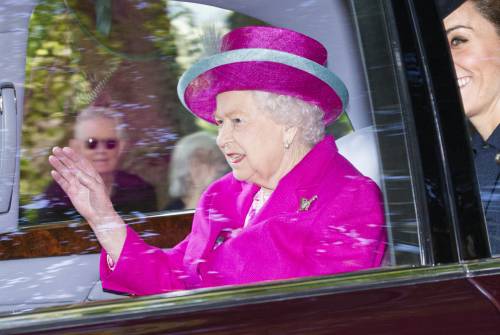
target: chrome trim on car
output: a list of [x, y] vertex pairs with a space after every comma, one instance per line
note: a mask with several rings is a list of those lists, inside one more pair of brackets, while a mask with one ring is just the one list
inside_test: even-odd
[[[144, 221], [146, 219], [188, 215], [194, 215], [195, 209], [182, 209], [184, 210], [167, 211], [163, 211], [149, 212], [140, 217], [138, 214], [133, 214], [121, 215], [122, 219], [127, 223], [131, 222], [135, 223]], [[49, 227], [63, 227], [67, 226], [72, 227], [86, 226], [88, 224], [82, 219], [71, 219], [73, 220], [56, 221], [43, 223], [43, 225], [39, 224], [28, 224], [18, 227], [19, 232], [34, 230]]]
[[174, 292], [161, 295], [131, 299], [93, 302], [75, 306], [57, 307], [42, 309], [20, 315], [12, 315], [0, 316], [0, 333], [10, 330], [15, 332], [33, 330], [47, 330], [56, 327], [69, 326], [88, 325], [111, 321], [137, 319], [145, 316], [162, 315], [169, 315], [202, 310], [207, 310], [281, 300], [286, 300], [387, 287], [391, 287], [444, 280], [462, 278], [466, 277], [464, 265], [459, 264], [431, 267], [424, 267], [416, 268], [400, 267], [363, 271], [341, 275], [299, 279], [244, 286], [239, 286]]
[[483, 275], [495, 274], [496, 273], [500, 274], [500, 258], [487, 258], [489, 259], [476, 260], [463, 263], [463, 264], [467, 277], [473, 277]]
[[[184, 209], [180, 210], [170, 211], [166, 211], [148, 212], [146, 216], [144, 217], [151, 218], [166, 217], [184, 215], [193, 214], [195, 213], [195, 209]], [[132, 220], [137, 220], [137, 215], [129, 215], [127, 216], [122, 216], [126, 219], [124, 220], [127, 221], [127, 219]]]

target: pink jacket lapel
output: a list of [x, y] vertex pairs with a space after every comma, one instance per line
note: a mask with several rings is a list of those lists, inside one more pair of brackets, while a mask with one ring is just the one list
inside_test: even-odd
[[250, 221], [250, 225], [266, 220], [273, 216], [287, 214], [297, 213], [302, 210], [301, 205], [302, 199], [311, 202], [306, 211], [312, 211], [317, 207], [316, 202], [319, 195], [314, 193], [324, 176], [326, 167], [331, 165], [330, 163], [338, 152], [334, 141], [331, 136], [327, 136], [324, 140], [319, 143], [285, 176], [279, 182], [278, 186], [260, 212]]
[[202, 233], [203, 237], [208, 235], [208, 238], [196, 241], [201, 244], [196, 253], [200, 259], [205, 259], [207, 253], [212, 251], [218, 237], [226, 230], [231, 230], [243, 227], [246, 215], [251, 205], [254, 196], [259, 188], [255, 185], [234, 180], [232, 176], [224, 184], [225, 188], [224, 192], [216, 192], [212, 195], [212, 199], [207, 204], [204, 217], [199, 219], [205, 221], [202, 226], [209, 231]]

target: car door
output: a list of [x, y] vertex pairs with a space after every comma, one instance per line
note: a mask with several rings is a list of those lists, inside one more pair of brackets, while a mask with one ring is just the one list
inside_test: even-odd
[[[206, 0], [193, 3], [173, 1], [73, 2], [69, 1], [11, 2], [4, 13], [7, 30], [1, 34], [19, 52], [17, 57], [3, 57], [1, 68], [12, 69], [4, 73], [2, 81], [13, 82], [17, 96], [18, 126], [19, 160], [10, 207], [0, 240], [0, 288], [1, 304], [0, 329], [7, 333], [122, 333], [126, 331], [143, 334], [196, 332], [219, 333], [403, 333], [410, 334], [439, 329], [444, 332], [493, 334], [500, 323], [498, 305], [500, 263], [490, 253], [465, 124], [441, 23], [432, 1], [295, 1], [283, 2]], [[238, 25], [269, 24], [295, 29], [324, 42], [330, 53], [328, 66], [346, 82], [351, 96], [348, 112], [328, 131], [336, 135], [340, 151], [362, 172], [376, 181], [383, 192], [388, 236], [386, 261], [382, 268], [370, 271], [236, 287], [174, 292], [157, 296], [133, 299], [108, 294], [99, 287], [97, 268], [99, 246], [87, 225], [75, 219], [41, 223], [37, 215], [45, 200], [39, 196], [50, 181], [46, 159], [50, 146], [68, 142], [77, 108], [98, 100], [120, 109], [129, 120], [130, 148], [121, 166], [153, 184], [158, 197], [158, 211], [128, 213], [123, 216], [147, 242], [166, 248], [174, 245], [189, 232], [193, 210], [163, 211], [168, 201], [168, 171], [173, 149], [179, 138], [196, 130], [214, 131], [190, 118], [175, 99], [175, 77], [200, 55], [199, 31], [206, 30], [206, 21], [222, 31]]]

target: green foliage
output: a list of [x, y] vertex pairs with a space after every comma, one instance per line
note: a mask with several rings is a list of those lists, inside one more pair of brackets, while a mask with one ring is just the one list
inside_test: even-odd
[[78, 71], [79, 51], [71, 47], [72, 36], [69, 29], [68, 16], [61, 1], [43, 1], [37, 8], [31, 19], [27, 52], [24, 117], [22, 134], [23, 138], [23, 150], [21, 160], [21, 181], [20, 190], [21, 194], [35, 194], [40, 192], [50, 180], [46, 159], [48, 155], [47, 149], [49, 145], [61, 143], [67, 136], [67, 130], [65, 126], [66, 117], [71, 114], [75, 105], [75, 97], [80, 92], [87, 90], [89, 86], [82, 73]]
[[347, 114], [348, 113], [343, 112], [334, 123], [329, 126], [328, 127], [326, 131], [334, 136], [335, 139], [338, 139], [354, 131], [350, 120]]
[[235, 12], [228, 16], [227, 21], [228, 26], [230, 30], [241, 27], [246, 26], [256, 25], [257, 26], [268, 26], [269, 24], [263, 21], [259, 20], [255, 18], [244, 15], [237, 12]]

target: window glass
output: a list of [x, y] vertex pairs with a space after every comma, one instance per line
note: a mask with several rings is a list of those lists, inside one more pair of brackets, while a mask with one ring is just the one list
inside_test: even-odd
[[[386, 23], [380, 3], [371, 1], [339, 1], [316, 3], [296, 0], [286, 5], [258, 0], [250, 6], [244, 1], [227, 1], [224, 5], [235, 11], [180, 1], [153, 0], [147, 1], [125, 0], [115, 7], [113, 1], [44, 0], [37, 5], [31, 17], [27, 56], [21, 162], [20, 209], [19, 223], [27, 226], [78, 219], [78, 215], [52, 180], [47, 158], [53, 146], [72, 145], [88, 157], [103, 177], [115, 207], [121, 214], [146, 217], [194, 207], [200, 194], [210, 182], [230, 170], [216, 146], [207, 149], [207, 143], [213, 143], [217, 128], [194, 117], [178, 102], [176, 87], [179, 76], [214, 45], [214, 37], [237, 27], [251, 25], [272, 25], [290, 28], [318, 39], [329, 50], [328, 67], [346, 83], [350, 96], [347, 111], [326, 132], [335, 136], [340, 151], [356, 168], [376, 182], [381, 191], [387, 239], [383, 265], [421, 265], [420, 235], [413, 193], [413, 180], [407, 146], [410, 141], [404, 116], [405, 107], [398, 93], [404, 88], [396, 78], [397, 69], [386, 31]], [[95, 256], [88, 264], [79, 259], [64, 264], [83, 264], [98, 271]], [[95, 277], [88, 286], [78, 284], [81, 290], [94, 290]], [[301, 208], [306, 208], [316, 200], [311, 196]], [[357, 232], [348, 230], [345, 235], [355, 239]], [[367, 242], [361, 237], [358, 242], [360, 248]], [[145, 234], [158, 234], [154, 227]], [[318, 245], [314, 251], [321, 253], [322, 248]], [[82, 301], [94, 295], [86, 293]], [[90, 252], [79, 250], [74, 255]], [[202, 181], [192, 180], [201, 175]]]
[[416, 218], [414, 192], [412, 188], [413, 179], [410, 170], [408, 141], [410, 141], [407, 128], [409, 127], [407, 117], [403, 112], [404, 108], [408, 108], [402, 100], [401, 93], [405, 90], [397, 80], [397, 69], [388, 40], [386, 20], [381, 3], [360, 0], [353, 3], [361, 47], [361, 51], [364, 56], [364, 65], [366, 78], [371, 99], [373, 123], [376, 130], [379, 148], [382, 188], [384, 194], [386, 206], [386, 220], [389, 226], [389, 236], [391, 244], [391, 261], [395, 264], [419, 264], [421, 260], [420, 241], [422, 237], [419, 231]]
[[[194, 6], [163, 1], [124, 1], [119, 7], [107, 8], [104, 1], [89, 2], [69, 1], [43, 1], [36, 8], [31, 19], [26, 72], [26, 85], [21, 166], [21, 201], [20, 223], [42, 223], [80, 218], [60, 189], [52, 180], [47, 159], [51, 147], [70, 145], [79, 149], [91, 160], [109, 188], [115, 208], [123, 214], [143, 213], [166, 209], [192, 208], [197, 196], [211, 179], [221, 176], [229, 169], [222, 156], [217, 154], [213, 138], [214, 128], [193, 118], [190, 114], [183, 111], [175, 90], [179, 75], [200, 53], [200, 32], [202, 26], [214, 22], [218, 29], [226, 30], [231, 12], [215, 8], [203, 13]], [[198, 164], [213, 165], [214, 172], [204, 180], [192, 180], [186, 173], [185, 165], [193, 153], [199, 151], [206, 155], [199, 155]], [[184, 150], [173, 153], [175, 143], [191, 133], [200, 131], [205, 132], [185, 140]], [[175, 167], [169, 182], [169, 169], [173, 162]]]

